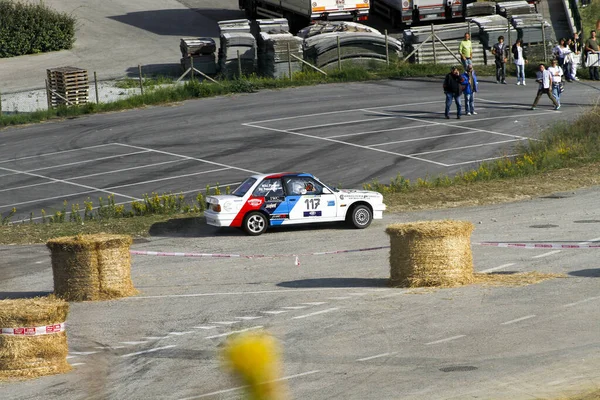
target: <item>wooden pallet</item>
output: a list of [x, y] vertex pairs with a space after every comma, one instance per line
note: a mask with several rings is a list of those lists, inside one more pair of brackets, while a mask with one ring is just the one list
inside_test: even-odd
[[49, 96], [49, 101], [52, 107], [56, 107], [62, 105], [74, 105], [87, 104], [89, 97], [89, 79], [87, 70], [82, 69], [75, 67], [61, 67], [59, 68], [47, 69], [47, 80], [50, 91]]

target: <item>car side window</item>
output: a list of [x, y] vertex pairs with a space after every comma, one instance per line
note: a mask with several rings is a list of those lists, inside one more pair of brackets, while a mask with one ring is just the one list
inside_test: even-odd
[[288, 194], [293, 195], [301, 195], [305, 194], [314, 195], [318, 195], [322, 194], [323, 187], [310, 177], [289, 177], [285, 179], [286, 190]]
[[282, 184], [280, 179], [265, 179], [257, 186], [253, 193], [253, 196], [258, 197], [278, 197], [284, 195]]

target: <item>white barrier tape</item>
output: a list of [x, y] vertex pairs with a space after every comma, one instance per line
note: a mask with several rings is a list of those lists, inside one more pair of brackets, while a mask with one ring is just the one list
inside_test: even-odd
[[379, 246], [381, 247], [363, 248], [359, 249], [339, 250], [320, 252], [297, 254], [285, 254], [263, 255], [251, 255], [229, 254], [196, 253], [165, 252], [147, 251], [142, 251], [130, 250], [130, 254], [137, 255], [159, 256], [164, 257], [189, 257], [212, 258], [244, 258], [248, 259], [261, 258], [289, 258], [294, 257], [296, 266], [300, 265], [299, 256], [310, 256], [327, 255], [347, 253], [373, 251], [385, 249], [389, 249], [391, 246]]
[[18, 336], [37, 336], [58, 333], [65, 331], [65, 323], [60, 323], [46, 326], [32, 327], [6, 328], [1, 328], [0, 333], [1, 335]]
[[549, 243], [523, 243], [501, 242], [481, 242], [479, 243], [472, 243], [476, 245], [497, 247], [514, 248], [541, 249], [600, 249], [600, 243], [584, 244], [571, 244]]

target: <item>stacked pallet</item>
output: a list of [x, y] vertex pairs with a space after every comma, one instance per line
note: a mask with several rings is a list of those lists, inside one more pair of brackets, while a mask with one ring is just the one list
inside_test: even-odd
[[302, 63], [291, 56], [293, 55], [301, 59], [303, 58], [303, 40], [300, 38], [289, 33], [269, 33], [261, 32], [258, 38], [258, 65], [259, 71], [262, 75], [275, 78], [289, 77], [290, 73], [290, 66], [292, 75], [297, 72], [302, 71]]
[[193, 65], [194, 69], [208, 75], [213, 75], [217, 73], [217, 67], [215, 54], [216, 50], [216, 46], [215, 41], [211, 38], [182, 38], [180, 41], [180, 48], [182, 56], [180, 61], [183, 69], [186, 71]]
[[[484, 16], [473, 18], [470, 20], [480, 28], [479, 38], [484, 48], [489, 49], [496, 43], [499, 36], [504, 36], [506, 44], [510, 41], [514, 42], [518, 36], [517, 32], [511, 24], [510, 26], [507, 19], [499, 15], [491, 15], [489, 16]], [[510, 33], [508, 32], [510, 27]]]
[[76, 105], [80, 105], [88, 103], [89, 91], [89, 82], [87, 70], [75, 67], [62, 67], [60, 68], [47, 69], [47, 75], [49, 102], [49, 106], [53, 108], [63, 105], [69, 106]]
[[497, 14], [510, 19], [513, 15], [530, 14], [535, 13], [535, 5], [531, 4], [524, 0], [518, 0], [520, 1], [515, 1], [501, 2], [497, 3]]
[[544, 38], [549, 39], [552, 37], [552, 26], [545, 20], [541, 14], [533, 14], [513, 15], [511, 19], [512, 24], [518, 32], [518, 36], [525, 44], [542, 43]]
[[219, 21], [220, 34], [219, 65], [220, 73], [227, 78], [231, 78], [239, 75], [241, 70], [242, 75], [248, 75], [256, 72], [256, 65], [257, 53], [256, 40], [250, 32], [250, 24], [248, 20]]
[[483, 16], [488, 15], [492, 15], [496, 14], [496, 2], [477, 2], [475, 3], [471, 3], [466, 5], [466, 17]]
[[434, 33], [451, 51], [450, 53], [436, 38], [435, 49], [435, 60], [434, 57], [433, 43], [429, 42], [419, 47], [424, 42], [432, 35], [431, 27], [415, 27], [404, 31], [404, 40], [407, 47], [407, 52], [409, 53], [418, 48], [412, 61], [420, 64], [436, 62], [440, 64], [458, 64], [459, 50], [460, 43], [464, 38], [465, 33], [470, 32], [473, 52], [472, 57], [472, 62], [477, 65], [485, 64], [486, 61], [483, 48], [477, 45], [480, 37], [480, 28], [475, 24], [465, 22], [463, 23], [458, 23], [439, 25], [434, 26]]
[[[305, 41], [305, 59], [311, 62], [321, 69], [330, 66], [334, 67], [338, 64], [338, 59], [345, 64], [349, 64], [369, 66], [386, 62], [386, 41], [385, 36], [377, 33], [359, 32], [334, 32], [330, 33], [324, 33], [309, 37]], [[392, 37], [388, 37], [388, 48], [390, 61], [394, 61], [398, 59], [402, 53], [403, 49], [402, 42]], [[338, 57], [338, 38], [340, 45]]]

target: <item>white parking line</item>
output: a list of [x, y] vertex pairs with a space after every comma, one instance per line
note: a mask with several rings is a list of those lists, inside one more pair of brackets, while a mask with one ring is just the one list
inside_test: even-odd
[[273, 311], [259, 311], [262, 313], [274, 315], [276, 315], [288, 312], [288, 310], [275, 310]]
[[308, 314], [293, 317], [290, 319], [301, 319], [330, 312], [333, 311], [339, 310], [339, 308], [335, 307], [337, 308], [332, 308], [315, 312]]
[[330, 297], [326, 299], [333, 300], [344, 300], [352, 298], [349, 296], [343, 296], [341, 297]]
[[583, 300], [572, 303], [566, 304], [562, 307], [572, 307], [581, 304], [591, 301], [600, 299], [600, 296], [596, 297], [592, 297], [584, 299]]
[[[214, 396], [216, 395], [228, 393], [246, 388], [249, 386], [244, 384], [244, 386], [240, 386], [228, 389], [221, 390], [203, 394], [198, 396], [188, 397], [179, 400], [193, 400], [205, 397]], [[265, 384], [268, 383], [284, 381], [296, 378], [314, 374], [320, 372], [320, 370], [315, 370], [293, 375], [283, 377], [278, 379], [265, 382]]]
[[308, 126], [301, 127], [288, 129], [290, 131], [306, 130], [318, 128], [322, 128], [330, 126], [338, 126], [352, 124], [364, 123], [383, 120], [396, 118], [396, 116], [386, 116], [388, 117], [383, 117], [368, 119], [355, 120], [339, 122], [323, 124]]
[[69, 352], [69, 355], [80, 356], [85, 356], [95, 354], [99, 352], [95, 351], [81, 352], [75, 351], [71, 351], [73, 352]]
[[225, 325], [231, 325], [242, 322], [240, 321], [222, 321], [218, 322], [210, 322], [210, 324]]
[[406, 126], [395, 128], [386, 129], [370, 131], [353, 133], [344, 134], [328, 136], [325, 138], [330, 138], [330, 139], [346, 137], [354, 136], [371, 134], [388, 132], [405, 130], [426, 127], [433, 125], [430, 123], [426, 124], [409, 126]]
[[261, 316], [246, 316], [242, 317], [235, 317], [236, 319], [245, 320], [253, 320], [261, 318], [264, 318]]
[[374, 359], [383, 357], [392, 356], [398, 354], [398, 352], [394, 352], [390, 353], [384, 353], [368, 357], [358, 359], [354, 360], [358, 362], [366, 361]]
[[527, 316], [512, 320], [501, 323], [501, 325], [507, 325], [515, 323], [529, 319], [536, 317], [536, 315], [529, 315]]
[[223, 337], [228, 336], [239, 333], [241, 333], [253, 330], [261, 329], [264, 327], [262, 326], [257, 326], [249, 328], [235, 331], [231, 331], [226, 333], [215, 335], [205, 337], [205, 339], [210, 339]]
[[[9, 169], [4, 167], [0, 167], [0, 169], [7, 170], [13, 172], [18, 172], [21, 174], [50, 180], [59, 183], [76, 186], [92, 190], [84, 193], [90, 193], [96, 191], [110, 194], [126, 198], [133, 200], [140, 200], [134, 197], [107, 190], [97, 188], [90, 186], [53, 178], [37, 174], [30, 173]], [[9, 208], [14, 207], [17, 205], [29, 204], [35, 202], [47, 200], [52, 200], [61, 197], [71, 196], [70, 194], [65, 196], [54, 196], [56, 197], [40, 200], [40, 199], [32, 201], [22, 202], [18, 203], [14, 203], [10, 205], [0, 205], [0, 207], [7, 207]]]
[[144, 354], [156, 352], [158, 351], [176, 347], [176, 345], [169, 345], [167, 346], [159, 347], [147, 350], [121, 355], [121, 357], [129, 357]]
[[193, 327], [193, 329], [198, 329], [207, 330], [214, 329], [217, 327], [215, 326], [195, 326], [197, 327]]
[[205, 174], [223, 171], [231, 168], [220, 168], [211, 170], [174, 176], [150, 180], [137, 182], [128, 184], [113, 186], [106, 188], [106, 190], [111, 190], [121, 188], [141, 185], [143, 184], [154, 183], [168, 180], [169, 181], [186, 177], [195, 176]]
[[311, 305], [315, 306], [320, 305], [327, 304], [327, 302], [309, 302], [305, 303], [302, 303], [300, 304]]
[[407, 106], [422, 105], [440, 103], [444, 103], [444, 101], [436, 101], [422, 102], [392, 105], [372, 107], [370, 108], [364, 108], [345, 110], [316, 113], [277, 118], [267, 120], [257, 121], [253, 121], [252, 124], [264, 123], [280, 121], [295, 119], [312, 117], [324, 115], [340, 114], [345, 113], [349, 113], [367, 110], [372, 110], [384, 108], [404, 107]]
[[91, 146], [82, 148], [66, 150], [47, 153], [36, 155], [22, 157], [13, 159], [0, 161], [0, 165], [2, 163], [6, 163], [24, 160], [27, 159], [37, 158], [42, 157], [66, 153], [85, 150], [102, 147], [111, 146], [114, 144], [112, 143], [107, 143], [109, 144], [104, 144]]
[[305, 309], [308, 307], [306, 306], [288, 306], [286, 307], [282, 307], [283, 309], [296, 310]]
[[427, 345], [431, 345], [438, 344], [442, 343], [447, 342], [461, 338], [467, 336], [465, 335], [458, 335], [456, 336], [450, 337], [448, 338], [435, 341], [424, 344]]
[[399, 153], [384, 150], [342, 141], [340, 140], [326, 138], [312, 135], [304, 134], [287, 130], [278, 129], [266, 127], [258, 125], [254, 125], [249, 123], [244, 123], [243, 126], [251, 127], [293, 135], [329, 142], [335, 143], [347, 146], [369, 150], [391, 155], [402, 157], [425, 162], [446, 167], [446, 164], [421, 158]]
[[169, 332], [169, 335], [177, 336], [181, 336], [193, 333], [195, 333], [195, 331], [185, 331], [181, 332]]
[[457, 147], [453, 147], [444, 149], [430, 151], [418, 153], [411, 153], [410, 156], [423, 155], [446, 152], [449, 151], [460, 150], [479, 147], [501, 144], [524, 140], [522, 139], [510, 139], [510, 140], [491, 142], [480, 144], [470, 145]]
[[128, 341], [124, 342], [119, 342], [119, 343], [127, 345], [135, 345], [144, 344], [148, 342], [146, 341]]
[[74, 367], [77, 366], [85, 365], [85, 363], [72, 363], [74, 364], [69, 364]]
[[515, 265], [515, 263], [508, 263], [495, 267], [484, 270], [478, 272], [482, 273], [487, 273], [502, 269]]
[[150, 152], [149, 150], [145, 150], [141, 151], [133, 152], [130, 153], [120, 154], [102, 157], [93, 159], [89, 159], [68, 163], [45, 167], [38, 168], [24, 171], [25, 172], [33, 172], [71, 166], [88, 163], [97, 161], [101, 161], [130, 156], [132, 155], [143, 154]]
[[561, 252], [561, 250], [555, 250], [553, 251], [552, 251], [538, 255], [531, 257], [534, 259], [541, 258], [556, 254]]
[[477, 132], [469, 131], [467, 132], [461, 132], [453, 134], [447, 134], [432, 136], [424, 137], [409, 139], [393, 141], [369, 145], [371, 147], [385, 146], [395, 144], [406, 143], [420, 141], [432, 140], [441, 138], [446, 137], [451, 137], [465, 135], [471, 135]]
[[143, 339], [152, 340], [161, 340], [168, 337], [169, 336], [162, 336], [160, 337], [143, 337]]
[[474, 160], [456, 163], [446, 165], [449, 167], [463, 165], [474, 163], [480, 163], [485, 161], [489, 161], [499, 159], [510, 158], [515, 157], [521, 155], [519, 154], [514, 154], [510, 155], [506, 155], [481, 159]]
[[148, 148], [121, 143], [113, 143], [116, 145], [140, 149], [143, 150], [148, 150], [157, 153], [164, 154], [176, 157], [185, 158], [183, 159], [193, 160], [206, 163], [228, 168], [242, 171], [254, 174], [260, 174], [260, 172], [233, 166], [194, 157], [187, 156], [165, 151]]

